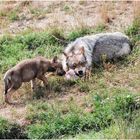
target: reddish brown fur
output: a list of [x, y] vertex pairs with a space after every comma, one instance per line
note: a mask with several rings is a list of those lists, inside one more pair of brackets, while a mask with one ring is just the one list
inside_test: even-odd
[[21, 86], [23, 82], [27, 82], [31, 81], [31, 86], [34, 91], [35, 88], [35, 80], [36, 78], [42, 80], [46, 87], [48, 82], [46, 76], [45, 78], [45, 73], [48, 72], [52, 72], [57, 71], [59, 75], [60, 74], [63, 74], [63, 71], [61, 63], [57, 62], [57, 58], [56, 57], [51, 61], [43, 57], [37, 57], [32, 59], [27, 59], [20, 62], [15, 66], [7, 71], [5, 74], [4, 78], [5, 90], [5, 101], [8, 103], [10, 103], [8, 98], [8, 94], [9, 96], [11, 92], [12, 93], [16, 90]]

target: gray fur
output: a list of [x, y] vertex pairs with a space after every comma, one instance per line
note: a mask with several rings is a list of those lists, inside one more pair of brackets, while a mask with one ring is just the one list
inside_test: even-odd
[[[131, 51], [131, 43], [128, 37], [122, 33], [118, 32], [113, 32], [115, 33], [101, 33], [94, 35], [87, 36], [81, 37], [77, 39], [71, 43], [65, 48], [64, 52], [69, 56], [69, 54], [75, 55], [74, 54], [73, 52], [78, 52], [81, 47], [84, 47], [84, 54], [86, 58], [87, 62], [86, 67], [91, 67], [91, 66], [93, 62], [97, 63], [101, 61], [102, 61], [102, 56], [105, 55], [106, 59], [110, 60], [113, 59], [119, 58], [128, 55]], [[62, 65], [63, 63], [63, 69], [66, 70], [66, 62], [67, 64], [66, 56], [63, 56], [63, 60]]]

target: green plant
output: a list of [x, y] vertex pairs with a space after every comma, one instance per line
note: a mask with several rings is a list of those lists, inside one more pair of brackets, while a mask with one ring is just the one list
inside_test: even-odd
[[80, 37], [90, 34], [103, 32], [105, 30], [105, 26], [103, 25], [99, 25], [96, 27], [91, 29], [90, 27], [85, 27], [77, 28], [68, 34], [67, 39], [70, 41], [72, 41], [79, 37]]
[[125, 32], [131, 39], [133, 44], [135, 45], [140, 39], [140, 20], [138, 19], [136, 19], [132, 22], [134, 23], [126, 29]]
[[61, 92], [61, 84], [60, 86], [59, 81], [53, 78], [50, 80], [49, 81], [48, 87], [47, 87], [49, 91], [60, 92]]
[[90, 90], [88, 83], [84, 82], [80, 80], [77, 82], [77, 83], [79, 87], [79, 91], [82, 92], [89, 92]]
[[72, 7], [71, 7], [68, 5], [64, 5], [63, 9], [65, 12], [69, 12], [72, 11]]
[[81, 116], [81, 112], [72, 112], [64, 115], [59, 112], [56, 108], [48, 109], [51, 111], [32, 115], [30, 119], [34, 120], [32, 125], [28, 126], [27, 129], [28, 137], [31, 138], [55, 138], [59, 138], [66, 135], [74, 135], [82, 131], [86, 131], [90, 129], [92, 129], [95, 131], [99, 131], [108, 127], [112, 124], [115, 123], [114, 120], [115, 116], [123, 113], [124, 115], [125, 116], [135, 110], [135, 108], [132, 110], [129, 109], [135, 104], [132, 96], [131, 95], [116, 97], [116, 96], [110, 99], [109, 103], [108, 100], [103, 100], [99, 95], [95, 95], [93, 99], [94, 103], [94, 113], [82, 113], [82, 115]]
[[40, 99], [44, 97], [45, 97], [45, 87], [43, 87], [39, 86], [34, 93], [33, 98], [36, 99]]
[[124, 97], [119, 96], [115, 98], [115, 105], [114, 110], [115, 116], [122, 116], [122, 117], [130, 119], [129, 117], [131, 117], [132, 113], [132, 112], [135, 108], [135, 103], [133, 97], [130, 95], [125, 96], [127, 97], [123, 96]]
[[15, 124], [12, 124], [10, 123], [6, 120], [2, 118], [0, 118], [0, 138], [3, 139], [16, 138], [16, 139], [23, 138], [27, 138], [25, 134], [24, 134], [22, 129], [21, 129], [19, 125]]
[[29, 4], [28, 8], [29, 6], [29, 10], [32, 15], [32, 17], [37, 18], [35, 17], [43, 18], [46, 13], [46, 10], [44, 10], [38, 7], [37, 9], [37, 7], [33, 7], [33, 6]]
[[8, 36], [4, 36], [4, 37], [0, 39], [1, 48], [0, 55], [0, 59], [2, 60], [0, 63], [0, 68], [3, 73], [7, 68], [9, 68], [14, 65], [19, 61], [26, 58], [30, 58], [35, 56], [42, 55], [48, 58], [49, 58], [60, 53], [63, 48], [63, 47], [51, 34], [51, 33], [46, 32], [42, 32], [40, 33], [32, 33], [25, 35], [22, 36], [22, 35], [14, 37], [15, 38]]
[[18, 10], [14, 10], [10, 12], [9, 11], [8, 16], [9, 20], [14, 21], [19, 19], [19, 17], [17, 11]]
[[6, 16], [6, 12], [1, 10], [0, 13], [0, 17], [5, 17]]

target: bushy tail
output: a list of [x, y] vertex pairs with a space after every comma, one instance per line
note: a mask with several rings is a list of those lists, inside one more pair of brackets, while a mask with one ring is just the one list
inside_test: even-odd
[[4, 94], [6, 95], [8, 91], [10, 83], [10, 79], [8, 78], [6, 79], [4, 79]]
[[12, 80], [12, 77], [14, 72], [12, 71], [9, 72], [9, 71], [5, 74], [4, 79], [4, 93], [5, 95], [13, 88], [14, 84]]

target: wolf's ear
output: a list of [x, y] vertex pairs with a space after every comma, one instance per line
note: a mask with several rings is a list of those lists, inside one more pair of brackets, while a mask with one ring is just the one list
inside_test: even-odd
[[56, 63], [58, 59], [58, 57], [56, 56], [52, 59], [52, 63]]
[[81, 54], [84, 54], [85, 51], [83, 46], [82, 48], [81, 46], [80, 50]]

